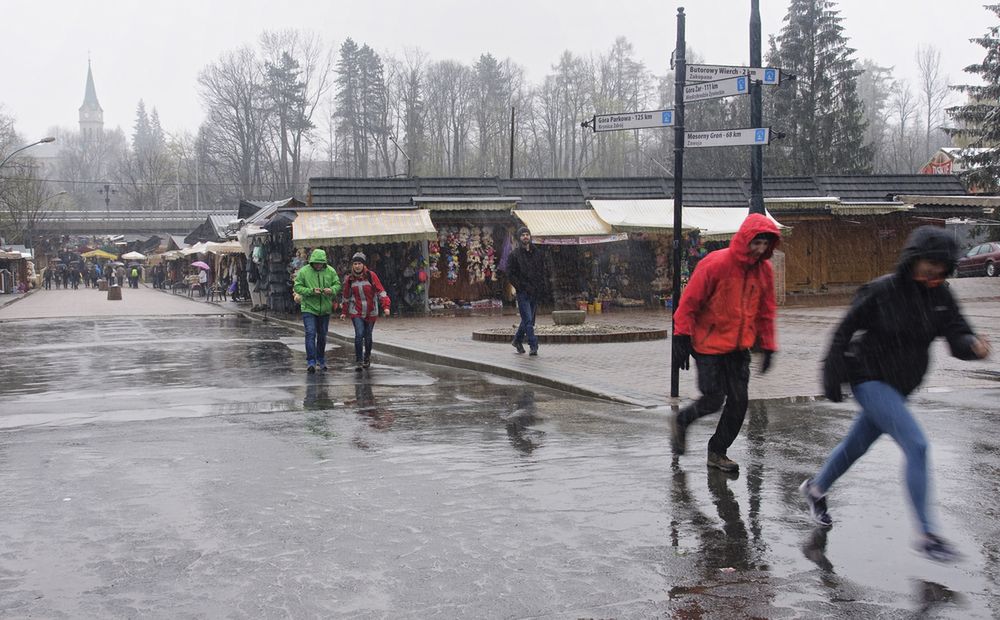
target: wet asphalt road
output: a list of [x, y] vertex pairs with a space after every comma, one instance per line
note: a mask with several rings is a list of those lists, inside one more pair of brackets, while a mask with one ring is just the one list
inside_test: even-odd
[[829, 504], [837, 525], [826, 535], [812, 530], [796, 490], [846, 430], [853, 414], [849, 403], [753, 404], [743, 433], [729, 454], [744, 465], [739, 477], [706, 470], [702, 449], [715, 424], [710, 417], [689, 431], [689, 454], [676, 460], [668, 453], [667, 409], [644, 410], [589, 400], [484, 375], [378, 357], [369, 373], [354, 374], [345, 348], [332, 350], [332, 373], [307, 376], [300, 334], [233, 316], [21, 320], [0, 324], [5, 347], [0, 374], [0, 618], [304, 618], [308, 617], [489, 618], [996, 617], [1000, 612], [998, 514], [1000, 442], [996, 435], [997, 391], [923, 393], [913, 404], [931, 440], [940, 521], [968, 558], [956, 567], [932, 564], [909, 551], [914, 531], [900, 482], [901, 458], [895, 445], [884, 439], [835, 487]]

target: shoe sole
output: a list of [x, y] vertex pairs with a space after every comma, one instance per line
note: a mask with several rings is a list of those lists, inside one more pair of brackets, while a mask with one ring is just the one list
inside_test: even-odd
[[727, 473], [739, 472], [739, 468], [738, 464], [734, 466], [730, 466], [724, 465], [717, 463], [711, 462], [707, 462], [708, 467], [711, 467]]
[[824, 528], [831, 528], [833, 525], [832, 517], [829, 522], [823, 521], [816, 515], [812, 509], [811, 497], [808, 491], [807, 487], [811, 479], [807, 479], [800, 484], [799, 491], [807, 505], [807, 511], [812, 522], [817, 525]]

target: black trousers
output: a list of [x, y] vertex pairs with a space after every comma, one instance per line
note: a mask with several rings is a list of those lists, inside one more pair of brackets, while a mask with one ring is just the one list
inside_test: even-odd
[[750, 371], [750, 353], [748, 349], [720, 355], [712, 355], [694, 354], [698, 375], [698, 386], [702, 395], [697, 401], [679, 411], [678, 420], [679, 424], [687, 425], [704, 416], [723, 410], [715, 432], [708, 442], [708, 450], [723, 456], [735, 440], [743, 424], [748, 406], [748, 386]]

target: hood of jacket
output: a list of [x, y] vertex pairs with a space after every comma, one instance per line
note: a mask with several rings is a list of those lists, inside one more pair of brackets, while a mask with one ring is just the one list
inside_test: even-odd
[[955, 267], [959, 251], [957, 244], [950, 234], [942, 228], [928, 225], [917, 228], [909, 236], [901, 253], [897, 268], [897, 272], [908, 278], [913, 264], [919, 259], [926, 259], [946, 264], [949, 274]]
[[757, 262], [750, 254], [749, 246], [751, 241], [759, 234], [767, 233], [775, 235], [775, 241], [764, 254], [760, 260], [770, 259], [774, 250], [780, 246], [781, 240], [780, 232], [775, 222], [763, 215], [757, 213], [748, 215], [732, 238], [728, 250], [732, 258], [741, 264], [749, 266]]
[[320, 249], [314, 249], [311, 253], [308, 260], [308, 264], [320, 263], [327, 264], [327, 256], [324, 250]]

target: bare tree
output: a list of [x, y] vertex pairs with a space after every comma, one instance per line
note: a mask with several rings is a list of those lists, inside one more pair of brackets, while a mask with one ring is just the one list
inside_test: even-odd
[[892, 171], [896, 173], [914, 173], [919, 164], [918, 147], [918, 139], [910, 122], [915, 120], [919, 111], [917, 101], [907, 82], [901, 80], [894, 83], [891, 104], [892, 116], [895, 126], [890, 140], [892, 156]]
[[938, 49], [930, 45], [917, 47], [916, 60], [919, 72], [919, 91], [925, 114], [924, 154], [928, 157], [932, 154], [931, 147], [932, 132], [939, 129], [943, 118], [943, 113], [950, 91], [948, 78], [943, 72], [941, 66], [941, 55]]
[[305, 189], [303, 164], [308, 159], [304, 150], [315, 128], [314, 115], [327, 96], [333, 85], [334, 52], [317, 34], [298, 30], [283, 30], [272, 32], [266, 31], [261, 36], [260, 41], [266, 69], [273, 113], [277, 118], [277, 140], [279, 144], [277, 179], [280, 195], [304, 193]]
[[55, 192], [50, 184], [38, 177], [38, 167], [29, 157], [16, 162], [16, 177], [6, 180], [0, 193], [0, 229], [6, 242], [25, 243], [29, 242], [37, 226], [46, 220], [64, 192]]
[[267, 169], [267, 112], [269, 105], [263, 72], [255, 52], [248, 46], [224, 54], [220, 59], [206, 67], [199, 76], [200, 95], [207, 112], [207, 118], [204, 125], [205, 152], [224, 178], [232, 179], [238, 186], [240, 196], [261, 197], [270, 194], [265, 188]]

